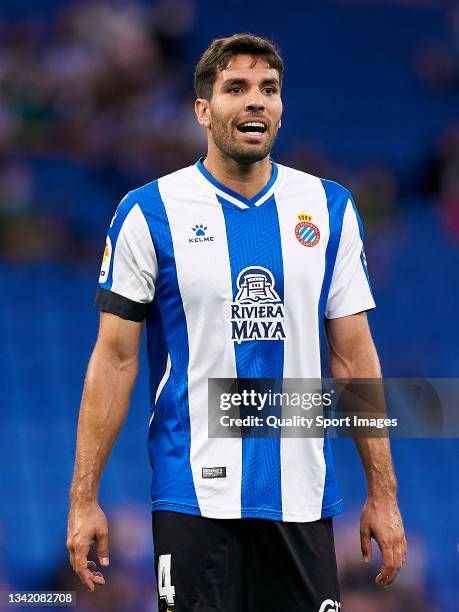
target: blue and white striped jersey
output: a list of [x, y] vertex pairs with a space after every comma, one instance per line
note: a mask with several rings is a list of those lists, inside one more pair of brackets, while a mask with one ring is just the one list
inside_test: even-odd
[[[272, 178], [262, 191], [250, 200], [224, 187], [207, 172], [200, 159], [197, 164], [178, 171], [128, 193], [118, 207], [108, 233], [96, 303], [100, 309], [134, 321], [146, 320], [152, 403], [149, 436], [149, 451], [152, 468], [152, 508], [218, 518], [259, 518], [305, 522], [340, 513], [343, 504], [337, 487], [328, 438], [208, 438], [208, 378], [321, 378], [320, 337], [324, 317], [335, 318], [374, 308], [363, 251], [361, 223], [350, 193], [340, 185], [272, 162]], [[210, 478], [203, 468], [225, 467], [224, 477]]]

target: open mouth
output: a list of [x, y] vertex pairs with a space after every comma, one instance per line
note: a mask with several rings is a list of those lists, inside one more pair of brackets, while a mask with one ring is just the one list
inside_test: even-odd
[[237, 128], [240, 132], [253, 136], [260, 137], [267, 129], [266, 123], [259, 121], [247, 121], [238, 125]]

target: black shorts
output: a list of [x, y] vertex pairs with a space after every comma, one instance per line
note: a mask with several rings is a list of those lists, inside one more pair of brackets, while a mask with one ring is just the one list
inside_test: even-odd
[[306, 523], [290, 523], [260, 519], [213, 519], [165, 511], [154, 511], [153, 516], [153, 534], [155, 549], [155, 568], [158, 584], [159, 612], [337, 612], [340, 608], [339, 589], [334, 544], [332, 518]]

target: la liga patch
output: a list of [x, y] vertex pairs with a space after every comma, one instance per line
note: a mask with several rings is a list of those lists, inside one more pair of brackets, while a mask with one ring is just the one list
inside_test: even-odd
[[99, 282], [102, 283], [106, 282], [108, 275], [110, 267], [110, 263], [112, 254], [112, 245], [109, 237], [107, 236], [102, 263], [101, 269], [100, 271]]

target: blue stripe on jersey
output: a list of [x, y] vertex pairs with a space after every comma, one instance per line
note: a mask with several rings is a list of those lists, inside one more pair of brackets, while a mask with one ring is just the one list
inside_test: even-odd
[[[149, 314], [146, 319], [148, 354], [150, 378], [150, 395], [151, 411], [155, 414], [148, 433], [148, 447], [152, 471], [151, 492], [153, 500], [167, 498], [167, 494], [162, 489], [165, 473], [171, 473], [171, 482], [175, 481], [183, 466], [177, 461], [176, 457], [187, 457], [185, 441], [178, 436], [172, 440], [169, 431], [174, 429], [174, 425], [176, 421], [175, 404], [173, 394], [172, 375], [163, 388], [157, 404], [155, 406], [155, 399], [156, 391], [165, 372], [167, 361], [168, 349], [161, 322], [161, 318], [158, 301], [154, 300]], [[180, 448], [180, 455], [177, 454], [177, 448]], [[174, 457], [174, 462], [170, 461], [170, 457]]]
[[[335, 182], [322, 179], [321, 181], [325, 192], [329, 217], [329, 239], [326, 250], [325, 259], [325, 269], [318, 310], [319, 332], [321, 339], [321, 349], [324, 345], [324, 316], [340, 241], [345, 210], [350, 195], [348, 191]], [[342, 510], [342, 505], [333, 463], [330, 439], [325, 436], [324, 441], [324, 455], [326, 466], [326, 470], [322, 509], [322, 517], [336, 514]]]
[[[258, 209], [241, 214], [239, 210], [225, 206], [226, 201], [217, 195], [222, 207], [225, 221], [230, 262], [234, 299], [238, 293], [237, 280], [239, 273], [250, 266], [267, 268], [273, 275], [275, 284], [274, 288], [283, 303], [284, 295], [283, 263], [279, 222], [274, 195]], [[242, 518], [271, 518], [282, 519], [281, 471], [280, 452], [280, 436], [267, 438], [242, 438], [242, 463], [241, 514]], [[234, 343], [237, 374], [238, 378], [283, 378], [284, 342], [280, 339], [275, 340], [250, 340]]]
[[[325, 259], [325, 269], [324, 276], [319, 303], [319, 322], [322, 323], [325, 315], [325, 311], [332, 279], [335, 264], [342, 230], [344, 215], [347, 203], [350, 196], [349, 192], [335, 182], [321, 179], [322, 184], [325, 192], [329, 217], [329, 238], [326, 250]], [[321, 332], [324, 328], [321, 324]]]
[[152, 410], [154, 410], [154, 405], [155, 395], [165, 371], [167, 363], [168, 348], [161, 323], [161, 318], [157, 299], [154, 300], [146, 317], [147, 349], [149, 368], [150, 390], [150, 405]]
[[335, 515], [343, 511], [344, 507], [337, 481], [334, 465], [331, 443], [330, 438], [326, 437], [324, 439], [324, 455], [326, 467], [324, 490], [322, 504], [321, 518], [324, 518]]
[[[364, 241], [364, 231], [362, 222], [352, 195], [350, 195], [350, 199], [357, 219], [359, 228], [359, 234], [362, 241], [363, 246]], [[374, 298], [366, 261], [365, 259], [364, 250], [362, 245], [362, 251], [360, 257], [360, 258], [369, 287], [373, 298]]]
[[100, 287], [107, 290], [111, 290], [113, 279], [112, 275], [113, 273], [113, 264], [116, 245], [123, 224], [128, 214], [136, 203], [137, 202], [130, 191], [121, 201], [118, 206], [113, 217], [111, 226], [108, 231], [108, 235], [110, 239], [112, 248], [112, 252], [107, 280], [103, 283], [99, 283]]
[[[274, 161], [271, 159], [272, 169], [272, 174], [270, 179], [263, 189], [252, 198], [248, 198], [230, 189], [215, 179], [207, 170], [204, 166], [203, 162], [205, 158], [200, 158], [196, 164], [198, 169], [209, 182], [221, 191], [236, 199], [237, 199], [251, 208], [255, 206], [256, 202], [262, 198], [274, 184], [278, 175], [278, 168]], [[226, 204], [234, 206], [232, 203], [225, 200]]]
[[[172, 238], [166, 211], [159, 190], [157, 180], [136, 191], [149, 228], [158, 258], [159, 275], [157, 280], [154, 302], [147, 319], [148, 338], [153, 354], [157, 349], [156, 342], [166, 344], [162, 349], [162, 363], [153, 366], [160, 366], [163, 374], [165, 365], [164, 356], [169, 352], [171, 360], [171, 374], [159, 398], [149, 437], [153, 471], [154, 509], [171, 509], [172, 505], [181, 505], [193, 508], [199, 508], [192, 473], [190, 459], [190, 424], [188, 394], [188, 372], [189, 353], [187, 325], [179, 288]], [[159, 382], [157, 374], [155, 380], [151, 379], [152, 402]], [[164, 338], [159, 335], [161, 327]]]

